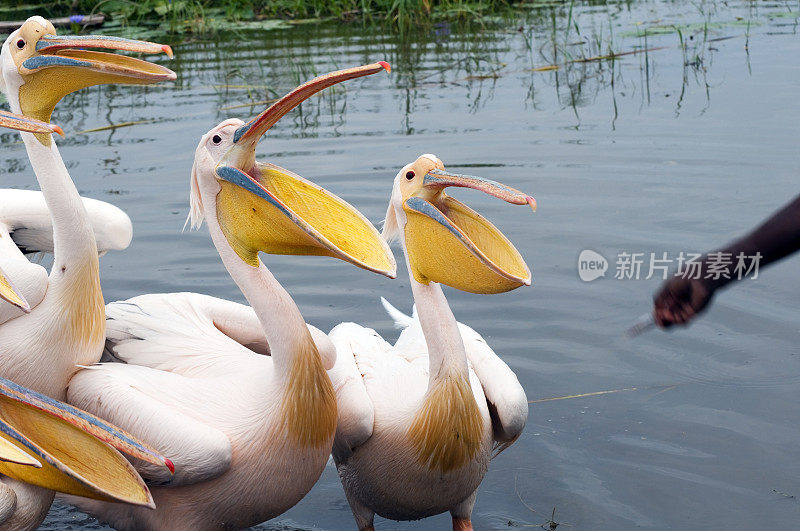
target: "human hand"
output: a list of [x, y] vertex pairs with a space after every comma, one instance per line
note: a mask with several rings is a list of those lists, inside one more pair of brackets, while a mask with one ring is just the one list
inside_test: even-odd
[[656, 324], [663, 329], [676, 324], [685, 325], [706, 308], [713, 296], [715, 289], [709, 284], [700, 279], [694, 279], [676, 276], [664, 283], [659, 291], [654, 297], [654, 306], [653, 317]]

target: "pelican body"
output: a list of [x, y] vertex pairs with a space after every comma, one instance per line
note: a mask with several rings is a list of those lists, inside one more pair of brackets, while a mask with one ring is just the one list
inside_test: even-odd
[[[54, 262], [49, 275], [41, 267], [30, 264], [12, 238], [12, 232], [29, 236], [27, 251], [48, 250], [36, 246], [36, 233], [29, 219], [16, 219], [0, 209], [0, 267], [14, 282], [26, 303], [25, 307], [0, 300], [0, 375], [35, 392], [60, 400], [66, 398], [66, 386], [79, 365], [99, 362], [105, 338], [104, 304], [99, 279], [98, 247], [87, 212], [49, 132], [20, 132], [52, 223], [52, 236], [39, 240], [52, 243]], [[88, 49], [92, 48], [171, 54], [170, 48], [159, 44], [109, 37], [57, 36], [53, 25], [41, 17], [36, 16], [29, 19], [6, 39], [0, 52], [0, 88], [7, 97], [12, 111], [27, 118], [48, 122], [56, 104], [67, 94], [88, 86], [112, 83], [143, 84], [175, 79], [175, 72], [142, 60]], [[53, 476], [32, 486], [34, 479], [23, 477], [4, 466], [0, 470], [4, 491], [14, 493], [15, 508], [3, 525], [10, 529], [32, 529], [42, 521], [53, 499], [53, 491], [41, 487], [64, 490], [59, 479]], [[34, 411], [25, 408], [20, 415], [34, 425]], [[59, 432], [53, 430], [51, 443], [58, 444]], [[93, 461], [92, 449], [87, 447], [86, 462]], [[34, 213], [25, 211], [22, 218]], [[153, 504], [149, 498], [143, 505]]]
[[151, 483], [157, 511], [77, 499], [76, 505], [118, 529], [231, 529], [248, 527], [279, 515], [297, 503], [314, 485], [328, 460], [335, 432], [337, 414], [335, 392], [326, 371], [335, 363], [336, 351], [324, 333], [306, 324], [291, 297], [259, 259], [259, 251], [275, 254], [323, 255], [336, 257], [365, 269], [394, 277], [396, 267], [391, 252], [376, 230], [355, 208], [317, 185], [275, 165], [255, 162], [255, 146], [261, 136], [291, 109], [316, 92], [341, 81], [388, 70], [388, 63], [379, 63], [325, 74], [298, 87], [250, 122], [226, 120], [203, 136], [197, 148], [192, 172], [190, 220], [194, 228], [206, 220], [211, 238], [225, 266], [252, 307], [190, 293], [146, 295], [107, 305], [109, 354], [123, 363], [105, 363], [82, 370], [70, 381], [68, 401], [115, 423], [158, 448], [175, 463], [176, 473], [171, 477], [150, 466], [136, 466]]
[[399, 239], [404, 250], [416, 307], [415, 317], [407, 317], [386, 303], [386, 307], [404, 329], [395, 346], [390, 345], [374, 331], [349, 322], [336, 326], [329, 335], [337, 350], [337, 362], [330, 374], [338, 393], [339, 417], [333, 455], [359, 530], [373, 529], [374, 513], [394, 520], [412, 520], [450, 511], [454, 529], [472, 529], [470, 516], [476, 499], [476, 491], [487, 471], [493, 447], [499, 452], [514, 442], [523, 430], [527, 416], [527, 398], [515, 375], [474, 330], [455, 321], [439, 283], [474, 293], [498, 293], [531, 283], [530, 271], [515, 248], [489, 221], [443, 192], [448, 185], [475, 188], [515, 204], [529, 204], [535, 208], [534, 199], [494, 181], [444, 172], [442, 161], [432, 155], [423, 155], [397, 173], [384, 228], [384, 237]]

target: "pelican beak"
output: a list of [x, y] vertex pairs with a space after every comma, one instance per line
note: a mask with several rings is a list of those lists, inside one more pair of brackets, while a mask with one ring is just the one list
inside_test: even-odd
[[150, 463], [167, 466], [174, 473], [174, 467], [170, 461], [120, 429], [95, 416], [4, 379], [0, 378], [0, 473], [15, 479], [60, 492], [112, 502], [121, 502], [154, 508], [151, 494], [134, 468], [117, 450]]
[[33, 119], [20, 115], [0, 110], [0, 127], [35, 133], [43, 133], [45, 134], [56, 133], [63, 137], [65, 133], [59, 126]]
[[358, 210], [332, 193], [284, 168], [255, 161], [256, 143], [280, 118], [307, 98], [325, 88], [346, 80], [391, 70], [388, 63], [381, 62], [326, 74], [307, 82], [279, 100], [253, 120], [239, 128], [234, 135], [234, 145], [223, 158], [215, 171], [222, 187], [217, 199], [217, 214], [222, 230], [231, 246], [244, 261], [254, 266], [258, 265], [258, 253], [331, 256], [344, 260], [364, 269], [395, 278], [396, 264], [392, 253], [375, 228]]
[[17, 36], [7, 43], [12, 51], [12, 57], [24, 82], [19, 88], [20, 106], [24, 115], [48, 122], [55, 105], [66, 95], [86, 87], [103, 84], [149, 84], [176, 79], [176, 74], [168, 68], [132, 57], [93, 50], [100, 49], [155, 54], [165, 53], [172, 58], [172, 49], [167, 45], [107, 36], [56, 36], [54, 27], [49, 22], [44, 26], [38, 21], [29, 19], [18, 31]]
[[449, 186], [477, 189], [512, 204], [530, 205], [535, 212], [536, 203], [533, 198], [517, 190], [496, 182], [478, 177], [448, 173], [439, 168], [428, 171], [419, 191], [404, 201], [403, 207], [407, 220], [405, 228], [406, 249], [415, 279], [425, 284], [432, 280], [471, 293], [500, 293], [531, 284], [531, 272], [517, 249], [492, 223], [464, 204], [445, 194], [444, 189]]
[[250, 170], [255, 164], [255, 148], [262, 136], [276, 123], [290, 111], [315, 94], [327, 88], [345, 81], [374, 74], [384, 71], [391, 72], [391, 66], [385, 60], [375, 63], [328, 73], [317, 77], [299, 86], [273, 104], [255, 118], [242, 126], [235, 132], [234, 137], [235, 146], [229, 151], [225, 158], [226, 164], [235, 166], [245, 171]]
[[22, 295], [13, 285], [8, 277], [3, 272], [0, 268], [0, 298], [19, 308], [26, 313], [30, 313], [31, 309], [28, 303]]

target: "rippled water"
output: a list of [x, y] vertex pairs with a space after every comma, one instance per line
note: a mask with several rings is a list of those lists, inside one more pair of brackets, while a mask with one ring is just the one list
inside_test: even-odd
[[[545, 7], [522, 24], [464, 30], [442, 24], [434, 31], [401, 39], [356, 26], [310, 26], [175, 45], [177, 84], [150, 88], [104, 87], [67, 98], [53, 117], [70, 135], [58, 144], [81, 193], [120, 205], [132, 218], [136, 234], [130, 249], [103, 257], [101, 274], [107, 301], [149, 292], [191, 290], [243, 302], [242, 296], [222, 266], [205, 231], [180, 233], [187, 211], [189, 172], [198, 138], [225, 117], [251, 118], [264, 104], [223, 109], [280, 95], [317, 73], [387, 58], [394, 73], [358, 80], [303, 105], [276, 126], [259, 146], [258, 159], [287, 167], [346, 198], [377, 224], [382, 218], [396, 169], [425, 152], [437, 153], [450, 169], [492, 178], [534, 194], [540, 205], [536, 214], [470, 191], [454, 194], [496, 222], [534, 268], [534, 287], [492, 297], [446, 291], [456, 317], [480, 331], [515, 371], [532, 401], [615, 389], [620, 392], [532, 403], [528, 425], [518, 442], [494, 461], [481, 487], [473, 517], [477, 529], [497, 529], [546, 523], [555, 507], [555, 520], [579, 528], [795, 528], [800, 518], [800, 379], [797, 260], [789, 260], [720, 295], [706, 316], [689, 329], [673, 333], [652, 332], [629, 342], [622, 331], [645, 311], [660, 279], [615, 280], [615, 260], [620, 252], [700, 252], [717, 246], [746, 230], [797, 193], [799, 72], [798, 3], [740, 3], [641, 2], [575, 7], [567, 34], [568, 6]], [[393, 339], [397, 334], [378, 303], [380, 294], [407, 311], [412, 303], [405, 270], [395, 282], [330, 259], [269, 256], [263, 259], [297, 301], [306, 320], [325, 330], [346, 319], [362, 323]], [[332, 464], [303, 502], [263, 529], [353, 529], [352, 518]], [[0, 163], [3, 186], [36, 187], [16, 133], [1, 134]], [[582, 249], [593, 249], [612, 261], [606, 277], [586, 284], [577, 277], [577, 257]], [[52, 529], [91, 522], [68, 508], [55, 506], [45, 527]], [[377, 522], [384, 529], [446, 528], [447, 515], [411, 523]], [[662, 48], [609, 61], [562, 64], [571, 59], [644, 48]], [[642, 28], [672, 24], [682, 31], [637, 37]], [[130, 121], [145, 121], [136, 126], [83, 134], [77, 131]], [[555, 61], [561, 70], [532, 72]]]

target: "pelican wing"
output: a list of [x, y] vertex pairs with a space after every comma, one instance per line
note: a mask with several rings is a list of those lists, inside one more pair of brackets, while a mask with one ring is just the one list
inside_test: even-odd
[[494, 439], [497, 443], [495, 456], [514, 443], [521, 434], [528, 418], [528, 405], [526, 393], [514, 373], [503, 360], [499, 358], [478, 332], [459, 322], [459, 327], [470, 366], [477, 375], [487, 400], [492, 421]]
[[[20, 250], [26, 254], [40, 252], [51, 253], [53, 249], [53, 234], [51, 217], [42, 193], [38, 191], [9, 189], [0, 189], [0, 222], [6, 225], [12, 233], [12, 238]], [[115, 206], [105, 202], [88, 198], [81, 198], [94, 231], [99, 253], [103, 254], [110, 250], [121, 250], [127, 248], [132, 238], [132, 225], [128, 215]]]
[[175, 469], [173, 476], [164, 468], [139, 460], [134, 461], [135, 468], [150, 484], [178, 486], [197, 483], [213, 479], [229, 469], [232, 456], [231, 442], [224, 433], [202, 422], [191, 415], [191, 408], [207, 400], [209, 392], [205, 381], [141, 366], [115, 363], [104, 363], [81, 370], [70, 381], [67, 391], [67, 398], [70, 403], [109, 421], [147, 443], [173, 462]]
[[[0, 266], [33, 309], [41, 302], [48, 288], [48, 273], [42, 266], [29, 262], [25, 255], [35, 253], [51, 253], [53, 249], [52, 221], [43, 194], [38, 191], [7, 189], [0, 189]], [[129, 245], [132, 235], [131, 221], [124, 212], [113, 205], [93, 199], [83, 198], [83, 203], [89, 216], [97, 241], [98, 251], [102, 254], [110, 250], [121, 250]], [[0, 324], [23, 314], [22, 310], [5, 301], [0, 301]]]
[[171, 293], [142, 295], [128, 300], [111, 303], [106, 306], [107, 324], [107, 351], [117, 361], [175, 373], [190, 377], [219, 377], [227, 373], [234, 374], [239, 371], [242, 364], [249, 363], [253, 353], [246, 345], [260, 352], [268, 352], [263, 330], [251, 310], [244, 306], [212, 297], [190, 293]]
[[372, 434], [374, 421], [374, 407], [363, 380], [365, 374], [358, 365], [357, 358], [363, 358], [377, 351], [391, 350], [391, 346], [382, 339], [375, 331], [353, 323], [341, 323], [330, 332], [329, 337], [336, 349], [336, 363], [328, 373], [332, 381], [337, 397], [338, 420], [332, 455], [337, 463], [345, 462], [352, 453], [353, 449], [367, 441]]
[[[218, 377], [229, 371], [233, 374], [238, 372], [244, 364], [252, 363], [252, 353], [269, 354], [269, 348], [263, 328], [253, 309], [248, 306], [210, 296], [191, 293], [145, 294], [144, 295], [107, 305], [107, 353], [113, 360], [144, 366], [194, 377], [205, 376]], [[309, 329], [321, 355], [326, 369], [332, 367], [336, 350], [323, 332], [309, 324]]]
[[[512, 444], [522, 434], [528, 415], [528, 404], [525, 392], [514, 373], [503, 360], [499, 358], [480, 335], [470, 327], [462, 323], [458, 323], [470, 367], [477, 376], [487, 401], [492, 421], [493, 435], [496, 445], [496, 455]], [[417, 315], [407, 316], [382, 299], [385, 308], [394, 321], [396, 326], [404, 329], [395, 346], [411, 361], [417, 361], [424, 356], [427, 362], [427, 347]]]

